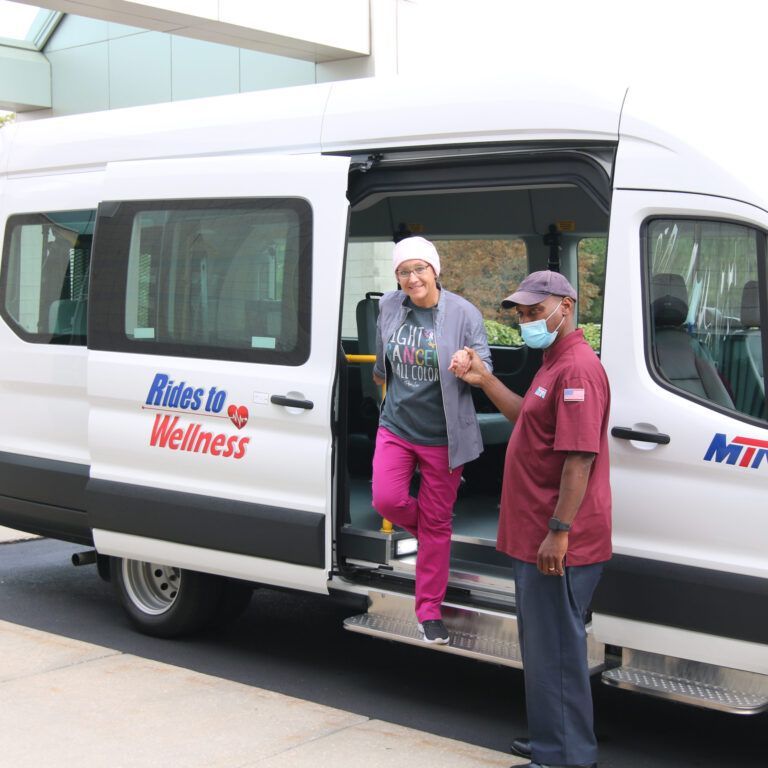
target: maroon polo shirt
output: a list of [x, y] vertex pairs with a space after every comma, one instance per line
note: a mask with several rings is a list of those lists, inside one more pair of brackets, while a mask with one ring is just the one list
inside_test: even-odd
[[608, 380], [598, 357], [585, 340], [581, 330], [576, 330], [555, 342], [544, 354], [543, 363], [524, 397], [522, 407], [507, 447], [501, 501], [497, 548], [516, 559], [535, 564], [539, 547], [548, 532], [547, 522], [553, 514], [558, 499], [563, 466], [568, 452], [589, 452], [595, 454], [585, 495], [571, 529], [566, 560], [568, 566], [586, 565], [607, 561], [611, 556], [611, 502], [607, 433], [610, 399]]

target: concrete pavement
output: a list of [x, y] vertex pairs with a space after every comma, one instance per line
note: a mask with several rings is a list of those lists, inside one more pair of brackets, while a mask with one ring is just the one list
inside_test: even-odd
[[[526, 763], [509, 755], [185, 669], [127, 654], [111, 649], [0, 621], [0, 766], [10, 768], [75, 765], [93, 768], [295, 768], [354, 766], [365, 768], [505, 768]], [[29, 536], [0, 529], [0, 541], [8, 542]]]
[[4, 527], [0, 526], [0, 543], [3, 543], [30, 539], [39, 537], [32, 534], [17, 531]]

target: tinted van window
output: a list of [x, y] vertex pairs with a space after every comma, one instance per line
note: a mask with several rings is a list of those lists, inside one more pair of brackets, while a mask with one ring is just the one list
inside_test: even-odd
[[99, 334], [95, 346], [145, 353], [298, 364], [308, 356], [311, 276], [311, 212], [306, 201], [255, 199], [105, 204], [100, 211], [97, 254], [110, 254], [106, 263], [100, 258], [95, 278], [107, 293], [117, 292], [117, 304], [109, 309], [112, 318], [104, 335]]
[[51, 212], [10, 216], [7, 223], [3, 247], [3, 266], [0, 275], [0, 290], [2, 294], [2, 312], [10, 327], [22, 338], [33, 343], [86, 344], [87, 306], [90, 260], [95, 210], [69, 212]]

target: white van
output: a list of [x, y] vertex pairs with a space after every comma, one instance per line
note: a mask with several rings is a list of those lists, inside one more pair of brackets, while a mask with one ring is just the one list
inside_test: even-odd
[[[369, 358], [378, 292], [395, 288], [390, 257], [393, 238], [415, 232], [436, 241], [444, 265], [443, 284], [479, 305], [487, 320], [496, 374], [522, 394], [539, 364], [538, 353], [521, 345], [498, 303], [528, 270], [558, 268], [578, 287], [580, 320], [607, 370], [613, 391], [611, 446], [615, 553], [595, 598], [590, 628], [590, 667], [610, 685], [741, 714], [768, 710], [768, 426], [765, 391], [768, 327], [767, 211], [737, 182], [683, 144], [632, 115], [631, 104], [538, 86], [421, 86], [365, 80], [27, 122], [0, 130], [0, 217], [3, 227], [0, 291], [0, 524], [91, 546], [134, 623], [143, 631], [167, 637], [232, 617], [245, 607], [254, 584], [331, 594], [361, 607], [346, 628], [405, 642], [419, 643], [412, 607], [416, 542], [403, 532], [385, 532], [370, 503], [370, 463], [380, 395], [371, 382]], [[453, 642], [437, 650], [520, 667], [511, 569], [495, 545], [503, 455], [511, 427], [477, 391], [485, 453], [467, 467], [456, 510], [446, 620]]]

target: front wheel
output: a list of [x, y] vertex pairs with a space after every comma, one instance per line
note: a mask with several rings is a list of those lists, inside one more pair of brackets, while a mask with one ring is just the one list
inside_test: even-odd
[[209, 624], [214, 617], [221, 600], [224, 581], [218, 577], [156, 563], [114, 557], [112, 565], [112, 580], [119, 599], [133, 625], [144, 634], [167, 638], [192, 633]]

